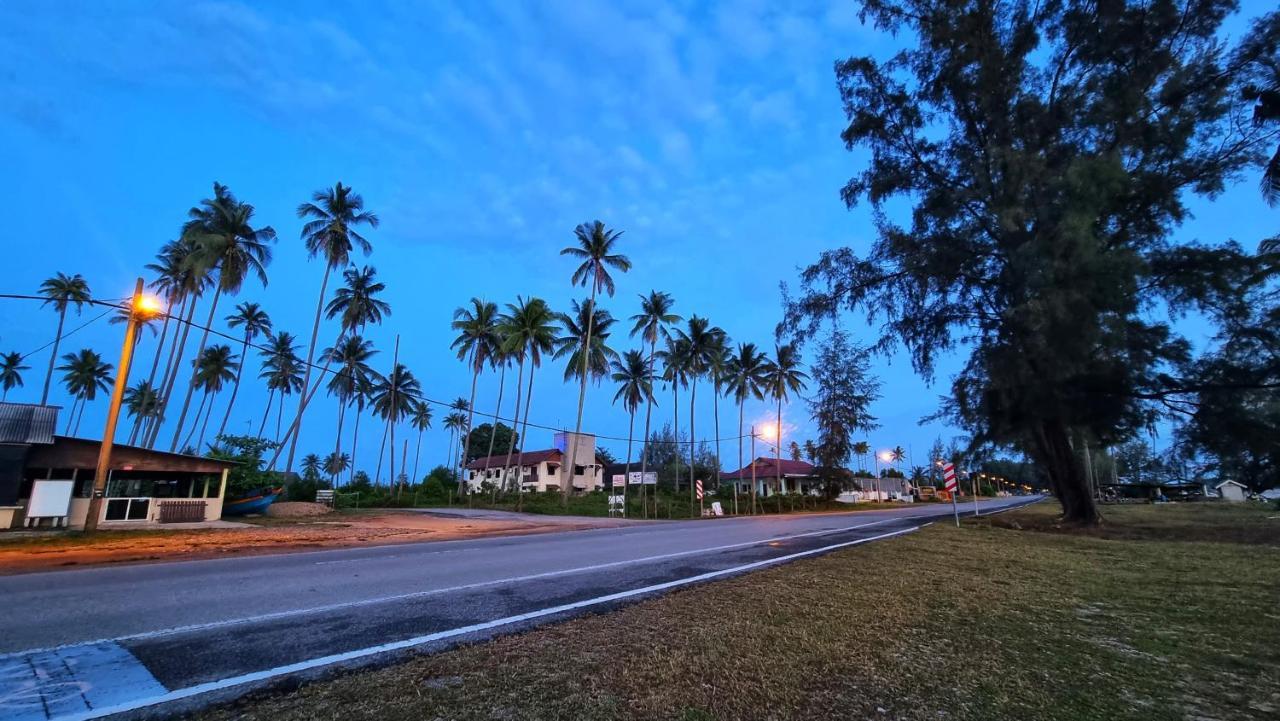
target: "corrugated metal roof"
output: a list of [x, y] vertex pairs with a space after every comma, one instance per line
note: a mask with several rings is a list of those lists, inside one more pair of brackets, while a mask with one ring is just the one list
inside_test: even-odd
[[0, 403], [0, 443], [39, 444], [52, 444], [58, 411], [57, 407], [26, 404]]

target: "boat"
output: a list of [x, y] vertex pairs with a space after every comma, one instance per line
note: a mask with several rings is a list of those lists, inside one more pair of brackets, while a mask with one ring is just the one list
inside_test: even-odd
[[240, 516], [252, 514], [264, 514], [269, 506], [284, 492], [284, 485], [274, 488], [266, 487], [252, 490], [235, 497], [228, 498], [223, 507], [223, 516]]

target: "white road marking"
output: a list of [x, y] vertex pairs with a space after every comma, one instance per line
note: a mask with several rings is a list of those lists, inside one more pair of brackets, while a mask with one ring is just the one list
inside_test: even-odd
[[90, 641], [81, 641], [40, 649], [27, 649], [0, 655], [0, 659], [96, 643], [143, 640], [255, 622], [275, 620], [292, 616], [319, 613], [424, 597], [497, 585], [527, 581], [675, 558], [695, 554], [717, 552], [799, 538], [834, 534], [904, 519], [891, 518], [858, 525], [822, 530], [713, 547], [703, 548], [525, 575], [393, 595], [262, 614], [199, 624], [185, 625]]
[[622, 600], [751, 570], [829, 551], [917, 531], [921, 526], [912, 527], [871, 537], [849, 541], [666, 582], [592, 598], [398, 641], [327, 656], [210, 682], [120, 704], [62, 717], [57, 721], [84, 721], [136, 710], [277, 677], [390, 652], [408, 649], [416, 646], [589, 607]]

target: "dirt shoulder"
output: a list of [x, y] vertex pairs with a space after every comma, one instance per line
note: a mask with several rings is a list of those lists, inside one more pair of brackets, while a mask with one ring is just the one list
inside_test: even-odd
[[251, 519], [240, 527], [226, 528], [121, 530], [103, 531], [91, 537], [77, 532], [0, 535], [0, 574], [4, 575], [106, 564], [190, 560], [304, 551], [321, 549], [463, 539], [584, 529], [609, 525], [608, 519], [575, 518], [572, 522], [511, 519], [458, 518], [403, 511], [359, 511], [308, 517]]

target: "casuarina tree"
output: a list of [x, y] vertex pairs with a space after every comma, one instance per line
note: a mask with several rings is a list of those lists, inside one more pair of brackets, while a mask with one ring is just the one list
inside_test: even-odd
[[[782, 331], [804, 341], [835, 313], [856, 308], [883, 325], [881, 351], [901, 343], [919, 373], [931, 378], [940, 355], [965, 353], [942, 413], [969, 432], [972, 446], [1000, 445], [1024, 451], [1045, 472], [1069, 522], [1094, 523], [1100, 519], [1071, 435], [1082, 432], [1107, 444], [1118, 443], [1151, 421], [1170, 370], [1186, 360], [1190, 349], [1167, 318], [1190, 308], [1214, 317], [1238, 295], [1254, 261], [1235, 244], [1206, 245], [1172, 240], [1193, 195], [1212, 196], [1264, 159], [1269, 131], [1251, 123], [1241, 98], [1244, 71], [1276, 48], [1265, 43], [1226, 44], [1220, 26], [1237, 5], [1232, 0], [1002, 3], [973, 0], [866, 0], [862, 16], [883, 31], [909, 34], [916, 42], [886, 59], [854, 56], [835, 65], [847, 122], [843, 142], [869, 159], [841, 191], [846, 204], [871, 203], [878, 235], [867, 249], [830, 249], [802, 273], [802, 292], [788, 300]], [[912, 204], [908, 216], [895, 211], [902, 201]]]

